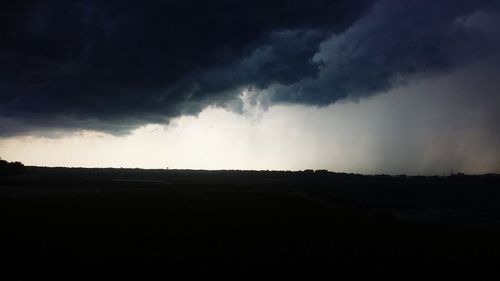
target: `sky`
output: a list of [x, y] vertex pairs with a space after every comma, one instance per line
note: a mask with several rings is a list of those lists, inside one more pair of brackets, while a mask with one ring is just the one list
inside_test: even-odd
[[326, 169], [340, 172], [401, 174], [500, 173], [500, 1], [436, 0], [323, 1], [319, 0], [259, 1], [203, 1], [33, 0], [8, 3], [0, 5], [0, 158], [41, 166], [283, 170]]

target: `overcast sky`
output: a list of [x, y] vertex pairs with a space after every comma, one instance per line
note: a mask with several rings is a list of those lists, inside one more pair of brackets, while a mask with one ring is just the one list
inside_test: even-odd
[[477, 173], [500, 172], [500, 1], [449, 0], [311, 1], [152, 1], [84, 0], [78, 1], [40, 0], [36, 1], [12, 1], [0, 8], [0, 157], [33, 165], [61, 166], [232, 169], [278, 169], [295, 170], [308, 168], [360, 173], [421, 174]]

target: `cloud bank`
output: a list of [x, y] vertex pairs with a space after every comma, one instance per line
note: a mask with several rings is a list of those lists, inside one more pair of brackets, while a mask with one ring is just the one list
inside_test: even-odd
[[121, 134], [148, 123], [164, 123], [175, 117], [196, 114], [208, 106], [231, 106], [238, 110], [238, 97], [246, 88], [261, 92], [260, 98], [271, 104], [300, 104], [326, 106], [345, 99], [359, 99], [388, 91], [419, 77], [446, 73], [476, 61], [496, 61], [500, 55], [499, 2], [495, 1], [450, 0], [370, 1], [204, 1], [152, 1], [84, 0], [79, 1], [41, 0], [37, 1], [11, 1], [0, 9], [0, 136], [28, 134], [48, 130], [93, 130]]

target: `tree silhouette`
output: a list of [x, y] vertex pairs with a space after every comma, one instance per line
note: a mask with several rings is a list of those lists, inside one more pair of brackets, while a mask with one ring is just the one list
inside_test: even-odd
[[0, 156], [0, 176], [9, 176], [25, 174], [26, 172], [26, 167], [20, 162], [9, 162], [5, 160], [3, 160]]

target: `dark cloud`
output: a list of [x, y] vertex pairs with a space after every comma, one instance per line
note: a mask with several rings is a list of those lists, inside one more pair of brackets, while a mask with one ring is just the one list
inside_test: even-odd
[[166, 122], [173, 117], [185, 114], [194, 114], [211, 104], [222, 105], [232, 100], [245, 88], [266, 89], [271, 101], [325, 105], [347, 97], [362, 97], [389, 89], [394, 83], [409, 75], [447, 70], [461, 64], [495, 52], [499, 44], [495, 40], [498, 30], [491, 27], [497, 23], [484, 15], [498, 8], [498, 2], [465, 0], [411, 1], [382, 0], [373, 5], [372, 1], [277, 0], [239, 1], [162, 1], [84, 0], [78, 1], [41, 0], [37, 1], [11, 1], [0, 9], [0, 135], [20, 134], [43, 129], [87, 129], [123, 133], [141, 124]]
[[379, 1], [371, 12], [344, 31], [332, 34], [329, 38], [322, 42], [319, 50], [311, 60], [320, 65], [317, 77], [304, 79], [292, 85], [284, 87], [280, 85], [276, 87], [274, 101], [295, 102], [319, 105], [324, 105], [346, 98], [357, 98], [385, 91], [406, 81], [408, 77], [416, 74], [427, 75], [451, 70], [458, 66], [498, 54], [500, 31], [489, 28], [496, 23], [490, 22], [481, 26], [471, 24], [471, 20], [488, 17], [483, 13], [496, 7], [485, 2], [473, 1], [440, 0], [440, 1]]

